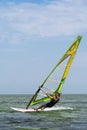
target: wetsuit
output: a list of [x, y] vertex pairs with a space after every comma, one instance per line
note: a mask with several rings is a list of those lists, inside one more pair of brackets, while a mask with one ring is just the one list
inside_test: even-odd
[[51, 99], [51, 101], [45, 104], [44, 103], [44, 107], [51, 107], [55, 105], [59, 100], [58, 98], [55, 102], [55, 99], [53, 99], [55, 98]]

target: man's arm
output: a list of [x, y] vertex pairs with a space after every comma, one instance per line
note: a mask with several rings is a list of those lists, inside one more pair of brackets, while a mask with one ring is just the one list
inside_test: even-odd
[[47, 93], [49, 92], [47, 92], [43, 89], [40, 87], [39, 86], [40, 90], [42, 90], [47, 96], [48, 97], [51, 99], [54, 97], [52, 96], [49, 94]]
[[46, 94], [51, 100], [53, 97], [51, 95], [46, 92]]

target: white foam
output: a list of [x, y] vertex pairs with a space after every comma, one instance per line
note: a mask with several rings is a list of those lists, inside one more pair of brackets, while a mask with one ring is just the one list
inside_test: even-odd
[[69, 107], [59, 106], [61, 107], [55, 107], [49, 108], [45, 108], [44, 111], [50, 111], [63, 110], [73, 110], [73, 108]]

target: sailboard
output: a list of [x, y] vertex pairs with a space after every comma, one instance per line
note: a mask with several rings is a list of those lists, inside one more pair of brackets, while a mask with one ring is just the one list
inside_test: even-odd
[[[73, 108], [72, 107], [68, 107], [58, 106], [59, 107], [54, 107], [48, 108], [42, 109], [44, 110], [38, 109], [38, 111], [38, 112], [43, 111], [51, 111], [64, 110], [73, 110]], [[37, 110], [35, 110], [32, 108], [27, 108], [29, 109], [23, 108], [19, 108], [11, 107], [11, 109], [19, 112], [27, 113], [32, 112], [36, 112]]]
[[33, 109], [29, 107], [31, 107], [35, 105], [38, 105], [39, 104], [48, 102], [50, 99], [48, 96], [46, 96], [45, 92], [49, 92], [51, 96], [55, 95], [56, 92], [61, 93], [62, 89], [64, 84], [69, 71], [72, 63], [76, 54], [78, 48], [81, 40], [82, 38], [82, 36], [77, 36], [77, 37], [66, 52], [64, 54], [57, 63], [48, 75], [43, 82], [39, 87], [31, 99], [27, 105], [25, 109], [21, 108], [13, 108], [13, 107], [11, 108], [17, 111], [26, 112], [36, 111]]

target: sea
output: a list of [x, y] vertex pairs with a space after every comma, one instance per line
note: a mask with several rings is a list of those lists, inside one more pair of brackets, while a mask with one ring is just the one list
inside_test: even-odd
[[54, 109], [48, 111], [44, 111], [27, 113], [18, 112], [11, 109], [10, 107], [16, 107], [25, 108], [29, 100], [31, 99], [32, 95], [0, 95], [0, 130], [87, 130], [87, 94], [72, 94], [68, 95], [68, 94], [63, 95], [62, 93], [60, 101], [54, 108]]

